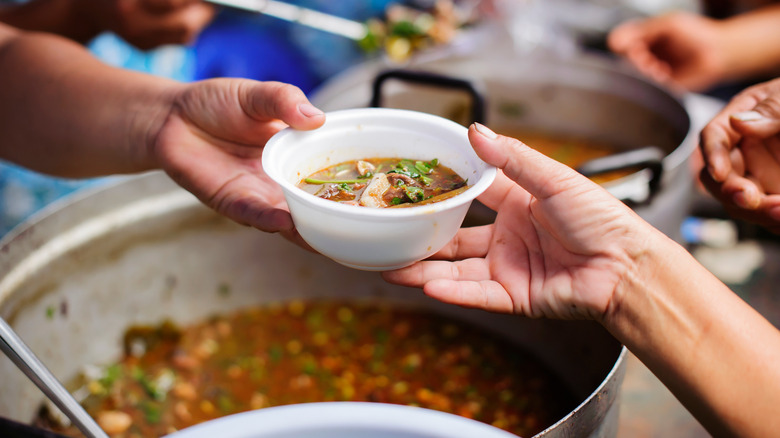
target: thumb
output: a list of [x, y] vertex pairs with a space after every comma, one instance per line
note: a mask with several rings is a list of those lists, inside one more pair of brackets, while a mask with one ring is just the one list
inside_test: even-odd
[[275, 119], [281, 120], [293, 128], [306, 130], [317, 128], [325, 122], [325, 116], [323, 112], [312, 105], [301, 90], [293, 85], [276, 82], [261, 82], [247, 81], [239, 91], [243, 93], [241, 101], [248, 102], [247, 107], [251, 116], [258, 120]]

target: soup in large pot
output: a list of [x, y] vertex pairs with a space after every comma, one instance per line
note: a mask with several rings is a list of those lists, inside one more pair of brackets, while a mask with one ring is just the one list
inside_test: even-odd
[[[314, 300], [294, 300], [238, 310], [228, 314], [214, 315], [197, 324], [180, 328], [167, 322], [155, 327], [130, 327], [124, 338], [124, 357], [79, 381], [76, 393], [86, 394], [82, 404], [110, 436], [141, 438], [162, 435], [223, 416], [251, 410], [290, 404], [332, 401], [363, 401], [416, 406], [456, 414], [498, 427], [523, 437], [540, 433], [578, 405], [574, 395], [535, 356], [497, 336], [469, 324], [429, 311], [368, 301]], [[76, 427], [65, 427], [44, 410], [36, 423], [74, 437], [80, 436]]]

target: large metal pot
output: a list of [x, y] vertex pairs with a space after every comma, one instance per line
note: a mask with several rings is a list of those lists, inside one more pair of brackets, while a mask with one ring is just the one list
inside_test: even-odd
[[413, 62], [400, 68], [379, 60], [355, 67], [325, 83], [312, 97], [313, 103], [325, 110], [374, 105], [412, 109], [438, 114], [465, 123], [478, 120], [498, 131], [531, 129], [552, 134], [568, 135], [609, 144], [615, 148], [613, 158], [586, 166], [590, 173], [621, 167], [635, 169], [630, 175], [603, 185], [614, 195], [630, 204], [641, 216], [673, 238], [677, 238], [682, 220], [688, 215], [693, 178], [688, 161], [696, 146], [697, 133], [707, 120], [692, 115], [690, 108], [697, 96], [678, 96], [642, 78], [611, 58], [593, 54], [520, 53], [509, 43], [493, 35], [493, 39], [476, 43], [478, 49]]
[[[213, 314], [270, 301], [306, 297], [367, 297], [429, 308], [486, 327], [536, 354], [554, 372], [566, 383], [583, 403], [539, 436], [615, 436], [617, 426], [619, 389], [624, 374], [626, 350], [599, 325], [583, 321], [535, 320], [465, 309], [439, 303], [414, 290], [385, 284], [377, 273], [352, 270], [294, 246], [277, 235], [268, 234], [230, 222], [202, 206], [193, 196], [174, 185], [165, 175], [154, 173], [128, 179], [69, 199], [7, 236], [0, 244], [0, 313], [58, 378], [68, 382], [87, 364], [105, 364], [120, 357], [122, 333], [133, 324], [156, 324], [168, 318], [179, 324], [193, 323]], [[0, 380], [4, 389], [0, 394], [0, 416], [26, 422], [32, 419], [44, 396], [5, 356], [0, 359]]]

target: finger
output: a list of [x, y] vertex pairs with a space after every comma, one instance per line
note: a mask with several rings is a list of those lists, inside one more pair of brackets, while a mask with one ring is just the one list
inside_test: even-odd
[[278, 233], [289, 241], [308, 251], [316, 253], [316, 252], [300, 235], [296, 229], [290, 230], [283, 230]]
[[740, 148], [747, 168], [746, 174], [752, 177], [755, 181], [759, 182], [761, 190], [766, 193], [780, 194], [780, 166], [776, 155], [770, 150], [765, 141], [754, 137], [745, 137], [740, 144]]
[[467, 281], [435, 280], [426, 284], [423, 290], [426, 295], [446, 303], [472, 308], [476, 308], [499, 313], [511, 313], [515, 311], [514, 304], [510, 295], [500, 283], [493, 281]]
[[624, 54], [637, 45], [640, 36], [641, 24], [640, 20], [630, 20], [622, 23], [613, 29], [607, 36], [607, 44], [610, 50], [618, 54]]
[[700, 134], [700, 148], [707, 172], [716, 181], [723, 181], [733, 169], [730, 157], [731, 150], [734, 149], [742, 137], [740, 133], [733, 129], [728, 121], [729, 114], [724, 110], [709, 122], [702, 130]]
[[251, 226], [265, 232], [270, 232], [289, 231], [293, 229], [293, 222], [289, 211], [281, 208], [276, 208], [269, 206], [268, 200], [263, 197], [250, 192], [238, 193], [215, 201], [216, 204], [215, 209], [222, 214], [231, 219], [241, 224]]
[[731, 217], [753, 223], [763, 227], [774, 233], [780, 232], [780, 195], [770, 195], [762, 198], [761, 203], [758, 208], [750, 210], [739, 207], [732, 204], [724, 204], [724, 208]]
[[489, 242], [492, 236], [493, 230], [493, 225], [486, 225], [484, 226], [465, 228], [461, 228], [450, 242], [443, 248], [430, 257], [431, 259], [442, 260], [459, 260], [468, 258], [481, 257], [485, 256], [489, 247]]
[[214, 156], [207, 164], [200, 162], [196, 159], [180, 164], [187, 171], [167, 169], [173, 179], [219, 213], [243, 225], [251, 226], [266, 232], [293, 231], [294, 225], [280, 190], [261, 177], [250, 165], [240, 166]]
[[768, 195], [763, 198], [759, 210], [766, 213], [766, 215], [773, 223], [767, 226], [774, 232], [778, 232], [775, 230], [780, 230], [780, 195]]
[[780, 132], [780, 102], [775, 99], [768, 99], [761, 102], [749, 111], [739, 112], [731, 114], [729, 120], [732, 126], [743, 135], [764, 139], [776, 135]]
[[498, 135], [483, 125], [476, 123], [469, 128], [468, 136], [477, 154], [485, 161], [503, 170], [504, 174], [517, 183], [535, 197], [539, 199], [545, 199], [577, 185], [588, 187], [596, 184], [567, 166], [529, 147], [518, 140]]
[[721, 196], [733, 205], [743, 209], [753, 210], [759, 208], [762, 196], [762, 191], [755, 182], [747, 178], [739, 176], [735, 174], [731, 174], [720, 185]]
[[384, 279], [390, 283], [406, 286], [421, 288], [427, 283], [433, 280], [440, 279], [444, 279], [458, 281], [476, 281], [485, 280], [490, 278], [490, 273], [487, 265], [484, 259], [468, 259], [457, 262], [435, 261], [426, 260], [419, 262], [407, 267], [396, 270], [383, 272], [382, 275]]
[[659, 82], [665, 82], [670, 80], [671, 76], [671, 69], [668, 63], [661, 60], [645, 46], [638, 45], [627, 52], [625, 56], [631, 63], [635, 67], [642, 73], [651, 78]]
[[701, 169], [699, 177], [700, 181], [707, 191], [725, 207], [734, 207], [734, 205], [731, 193], [725, 193], [722, 189], [723, 182], [715, 181], [706, 169]]
[[319, 127], [325, 122], [325, 116], [323, 112], [312, 105], [301, 89], [295, 86], [278, 82], [260, 82], [246, 81], [240, 89], [240, 99], [245, 112], [251, 117], [257, 120], [279, 119], [295, 129], [309, 130]]

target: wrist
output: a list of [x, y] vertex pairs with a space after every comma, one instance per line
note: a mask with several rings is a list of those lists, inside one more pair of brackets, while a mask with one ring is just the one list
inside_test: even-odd
[[771, 6], [749, 13], [744, 13], [722, 21], [720, 25], [722, 29], [720, 42], [723, 59], [724, 77], [731, 80], [745, 79], [771, 73], [780, 66], [780, 45], [774, 44], [780, 37], [780, 28], [776, 25], [780, 17], [780, 6]]
[[126, 156], [130, 157], [133, 172], [161, 169], [163, 162], [158, 145], [165, 126], [172, 118], [178, 96], [186, 85], [173, 81], [148, 76], [149, 81], [145, 87], [139, 88], [140, 99], [136, 100], [128, 109], [133, 114], [127, 119], [131, 121], [127, 128]]
[[[631, 256], [621, 279], [616, 288], [602, 324], [622, 342], [628, 346], [646, 342], [653, 338], [648, 335], [666, 318], [676, 318], [685, 315], [674, 309], [677, 305], [674, 294], [678, 289], [696, 290], [696, 284], [687, 280], [695, 278], [698, 264], [685, 249], [656, 229], [648, 226], [648, 230], [642, 233], [644, 241], [637, 242], [637, 248]], [[678, 319], [673, 322], [680, 325], [679, 330], [692, 327], [684, 321]], [[688, 333], [691, 339], [697, 338], [696, 333]]]

